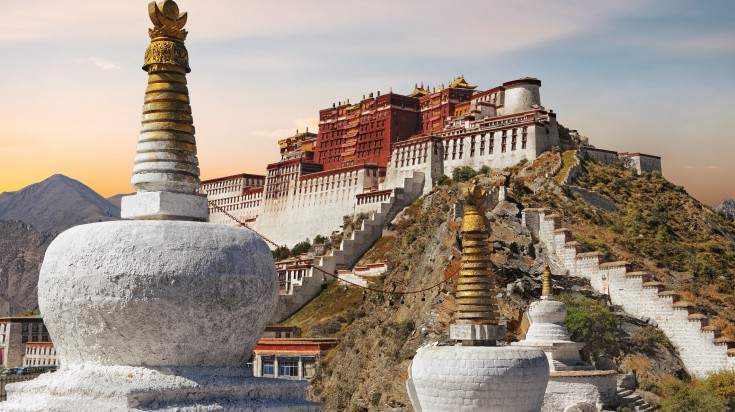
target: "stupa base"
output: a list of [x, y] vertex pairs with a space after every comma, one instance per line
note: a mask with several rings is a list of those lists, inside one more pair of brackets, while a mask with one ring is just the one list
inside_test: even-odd
[[471, 411], [484, 412], [538, 412], [541, 408], [549, 376], [549, 367], [545, 355], [541, 350], [530, 348], [502, 346], [491, 347], [475, 346], [428, 346], [418, 349], [410, 367], [407, 389], [414, 409], [421, 412]]
[[8, 400], [0, 404], [0, 411], [37, 412], [73, 411], [77, 412], [120, 411], [233, 411], [303, 412], [322, 411], [322, 405], [305, 401], [307, 381], [256, 378], [245, 368], [186, 367], [168, 368], [149, 368], [145, 367], [85, 365], [63, 369], [57, 372], [44, 374], [30, 381], [7, 385]]

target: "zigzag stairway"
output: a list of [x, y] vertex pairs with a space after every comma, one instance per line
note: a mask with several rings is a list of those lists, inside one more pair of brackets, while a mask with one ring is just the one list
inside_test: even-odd
[[[413, 176], [405, 179], [402, 187], [393, 188], [389, 199], [379, 204], [377, 211], [371, 213], [370, 217], [362, 221], [361, 228], [352, 232], [350, 238], [342, 240], [339, 248], [330, 251], [328, 255], [315, 257], [313, 264], [325, 272], [334, 274], [341, 270], [351, 269], [358, 261], [382, 235], [384, 225], [394, 219], [398, 213], [408, 206], [423, 194], [425, 175], [420, 172], [414, 172]], [[271, 322], [279, 322], [287, 318], [319, 294], [325, 282], [330, 282], [335, 279], [325, 275], [317, 269], [310, 268], [300, 285], [294, 285], [292, 294], [280, 296], [277, 310]]]
[[666, 335], [679, 352], [681, 360], [692, 375], [701, 376], [723, 369], [735, 369], [735, 342], [721, 336], [718, 328], [708, 325], [708, 317], [696, 312], [694, 304], [682, 299], [678, 292], [666, 289], [666, 285], [658, 281], [648, 272], [632, 271], [630, 263], [625, 261], [605, 262], [599, 252], [582, 253], [580, 244], [573, 240], [572, 231], [562, 226], [560, 216], [545, 208], [528, 208], [522, 211], [523, 223], [530, 231], [535, 240], [539, 241], [546, 250], [555, 273], [581, 277], [589, 280], [592, 287], [600, 293], [608, 295], [612, 304], [620, 306], [628, 314], [657, 325]]

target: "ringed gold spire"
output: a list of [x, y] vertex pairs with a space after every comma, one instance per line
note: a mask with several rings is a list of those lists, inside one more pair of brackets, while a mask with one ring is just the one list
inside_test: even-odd
[[138, 143], [133, 176], [131, 182], [138, 192], [162, 191], [193, 194], [201, 186], [194, 134], [194, 130], [186, 78], [186, 73], [190, 72], [188, 54], [184, 43], [187, 33], [183, 28], [187, 20], [187, 14], [179, 12], [177, 4], [171, 0], [166, 0], [158, 3], [153, 2], [148, 5], [149, 16], [154, 25], [149, 31], [151, 42], [146, 51], [143, 68], [149, 74], [143, 109], [142, 126]]
[[549, 264], [547, 261], [543, 275], [542, 291], [541, 296], [542, 299], [549, 299], [553, 298], [553, 283]]
[[204, 221], [208, 218], [207, 199], [195, 194], [201, 186], [194, 129], [186, 77], [186, 73], [190, 72], [188, 53], [184, 43], [188, 33], [184, 28], [187, 21], [187, 13], [180, 13], [178, 5], [172, 0], [166, 0], [159, 2], [151, 2], [148, 7], [149, 16], [154, 27], [149, 30], [150, 43], [145, 52], [143, 68], [148, 74], [148, 82], [142, 110], [141, 130], [139, 136], [131, 181], [136, 190], [136, 195], [123, 198], [121, 214], [123, 218], [142, 219], [186, 220]]
[[458, 305], [458, 324], [465, 324], [497, 325], [499, 323], [496, 298], [497, 292], [493, 278], [493, 274], [489, 267], [491, 260], [487, 241], [488, 229], [485, 220], [484, 204], [486, 199], [486, 191], [478, 185], [478, 181], [474, 180], [465, 195], [466, 203], [461, 231], [463, 236], [462, 247], [462, 267], [458, 281], [456, 298]]

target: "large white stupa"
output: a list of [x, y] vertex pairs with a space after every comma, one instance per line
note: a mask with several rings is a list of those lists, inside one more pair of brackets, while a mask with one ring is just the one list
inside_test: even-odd
[[60, 370], [29, 381], [8, 386], [8, 400], [0, 404], [0, 411], [221, 411], [319, 411], [322, 406], [305, 401], [305, 382], [255, 378], [244, 366], [275, 308], [278, 295], [278, 279], [270, 251], [260, 237], [248, 229], [207, 223], [207, 199], [194, 194], [200, 185], [195, 139], [186, 79], [189, 70], [187, 50], [184, 45], [186, 16], [172, 0], [149, 4], [151, 44], [146, 51], [143, 69], [149, 73], [132, 182], [138, 193], [122, 200], [122, 216], [131, 220], [80, 225], [60, 234], [48, 248], [39, 278], [39, 305], [63, 366]]

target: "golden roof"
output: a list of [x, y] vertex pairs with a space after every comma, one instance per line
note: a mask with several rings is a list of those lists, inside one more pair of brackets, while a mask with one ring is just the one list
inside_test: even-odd
[[449, 88], [474, 89], [478, 87], [476, 86], [471, 85], [465, 81], [463, 75], [456, 78], [450, 83]]
[[430, 92], [429, 91], [422, 88], [416, 87], [415, 87], [414, 91], [409, 94], [408, 97], [422, 97], [430, 94]]

